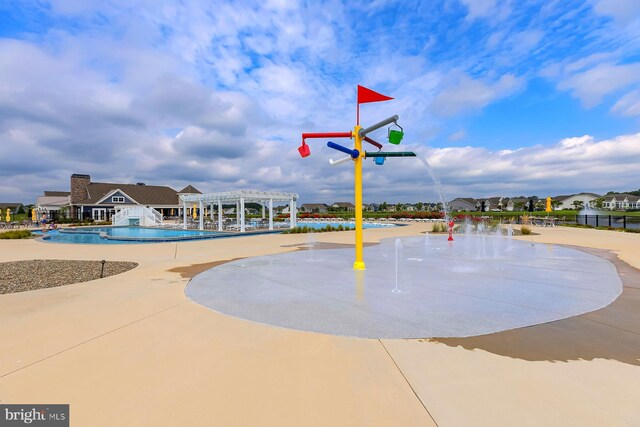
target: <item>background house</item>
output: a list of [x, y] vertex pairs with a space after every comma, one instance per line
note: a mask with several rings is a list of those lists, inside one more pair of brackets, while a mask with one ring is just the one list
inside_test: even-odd
[[448, 204], [451, 211], [472, 211], [476, 210], [477, 200], [473, 198], [456, 198], [449, 202]]
[[613, 210], [640, 209], [640, 197], [633, 195], [625, 193], [614, 193], [603, 196], [603, 200], [602, 204], [603, 208]]
[[525, 206], [529, 199], [522, 197], [514, 197], [506, 199], [506, 201], [503, 200], [503, 210], [511, 212], [515, 210], [515, 211], [519, 211], [524, 210]]
[[354, 211], [355, 209], [355, 205], [349, 202], [336, 202], [331, 205], [331, 209], [332, 208], [338, 211]]
[[39, 213], [46, 213], [49, 218], [57, 219], [64, 213], [71, 218], [83, 220], [88, 219], [107, 221], [118, 211], [127, 207], [138, 206], [143, 206], [154, 209], [166, 216], [172, 215], [177, 216], [182, 214], [182, 204], [179, 200], [179, 195], [186, 194], [201, 193], [192, 186], [187, 186], [179, 192], [167, 186], [146, 185], [142, 183], [130, 184], [92, 182], [90, 175], [78, 174], [72, 174], [70, 181], [70, 191], [45, 191], [43, 196], [38, 197], [36, 204]]
[[36, 209], [40, 217], [44, 215], [48, 219], [58, 220], [69, 217], [70, 196], [71, 192], [57, 191], [44, 191], [44, 195], [37, 198], [36, 203]]
[[551, 198], [555, 202], [554, 210], [571, 209], [581, 209], [585, 207], [593, 207], [595, 200], [601, 197], [600, 195], [593, 193], [580, 193], [572, 195], [564, 195], [553, 197]]
[[26, 213], [26, 209], [23, 204], [18, 202], [14, 202], [14, 203], [9, 202], [7, 203], [0, 203], [0, 207], [2, 215], [2, 217], [0, 220], [4, 220], [4, 215], [6, 214], [6, 210], [9, 209], [10, 213], [13, 214], [21, 214]]
[[329, 208], [327, 204], [306, 203], [308, 204], [303, 204], [300, 208], [301, 213], [302, 212], [311, 213], [327, 213]]
[[6, 203], [0, 203], [0, 223], [6, 220], [7, 209], [9, 209], [9, 213], [12, 215], [26, 213], [27, 210], [22, 203], [17, 202], [13, 203], [10, 202]]

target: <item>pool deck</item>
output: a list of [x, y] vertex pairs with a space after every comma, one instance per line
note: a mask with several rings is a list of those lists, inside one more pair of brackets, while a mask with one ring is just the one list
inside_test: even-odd
[[[115, 425], [336, 426], [514, 426], [570, 426], [635, 425], [640, 418], [640, 271], [640, 234], [581, 229], [533, 227], [538, 235], [521, 239], [607, 250], [617, 254], [622, 262], [615, 262], [625, 286], [622, 297], [606, 308], [574, 318], [480, 337], [434, 340], [356, 339], [276, 328], [222, 315], [190, 301], [183, 292], [190, 275], [226, 260], [291, 251], [307, 243], [307, 235], [263, 235], [229, 239], [141, 245], [55, 245], [29, 240], [0, 240], [0, 261], [35, 259], [135, 260], [141, 266], [122, 275], [56, 288], [0, 296], [0, 403], [71, 403], [71, 425], [111, 426]], [[365, 241], [372, 243], [387, 237], [418, 235], [431, 224], [412, 224], [406, 227], [365, 230]], [[351, 244], [354, 232], [314, 234], [320, 244]]]

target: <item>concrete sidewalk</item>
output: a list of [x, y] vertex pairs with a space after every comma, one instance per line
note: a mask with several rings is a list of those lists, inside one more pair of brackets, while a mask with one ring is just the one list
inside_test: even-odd
[[[544, 339], [519, 353], [506, 351], [488, 342], [441, 342], [433, 340], [374, 340], [346, 338], [275, 328], [225, 316], [189, 301], [183, 294], [189, 272], [198, 271], [200, 264], [295, 250], [307, 241], [306, 235], [269, 235], [217, 240], [145, 245], [57, 245], [31, 241], [0, 241], [0, 261], [42, 258], [138, 261], [139, 267], [122, 275], [56, 288], [0, 296], [0, 402], [5, 403], [71, 403], [71, 425], [275, 425], [362, 426], [555, 425], [633, 425], [640, 417], [636, 396], [640, 396], [640, 355], [626, 359], [595, 351], [591, 360], [527, 357], [528, 353], [544, 354]], [[534, 240], [615, 250], [623, 260], [640, 263], [640, 235], [593, 230], [544, 228]], [[598, 320], [555, 329], [560, 340], [578, 337], [583, 346], [597, 333], [593, 346], [626, 346], [633, 353], [640, 339], [639, 331], [609, 324], [611, 318], [639, 308], [640, 302], [632, 297], [623, 306]], [[415, 224], [402, 228], [365, 230], [365, 239], [371, 243], [385, 237], [416, 235], [431, 225]], [[351, 244], [353, 232], [315, 234], [318, 242]], [[516, 343], [506, 332], [492, 336], [493, 343]], [[547, 327], [568, 320], [523, 329]], [[628, 338], [623, 343], [613, 329]]]

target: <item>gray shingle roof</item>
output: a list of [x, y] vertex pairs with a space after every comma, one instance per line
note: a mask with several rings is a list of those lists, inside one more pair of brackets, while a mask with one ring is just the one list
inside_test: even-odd
[[176, 191], [170, 187], [162, 186], [127, 184], [103, 183], [92, 183], [87, 186], [88, 198], [82, 201], [81, 204], [94, 204], [114, 190], [119, 189], [141, 205], [179, 205], [178, 195]]
[[201, 191], [200, 191], [191, 185], [189, 185], [187, 186], [178, 192], [180, 194], [202, 194]]
[[70, 192], [60, 191], [44, 191], [44, 196], [47, 197], [65, 197], [70, 195], [71, 194]]

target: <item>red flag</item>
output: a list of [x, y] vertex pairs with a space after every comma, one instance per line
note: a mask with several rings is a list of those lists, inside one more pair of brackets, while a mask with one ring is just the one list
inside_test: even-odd
[[386, 96], [365, 87], [358, 85], [357, 88], [357, 104], [385, 101], [394, 99], [394, 98]]

